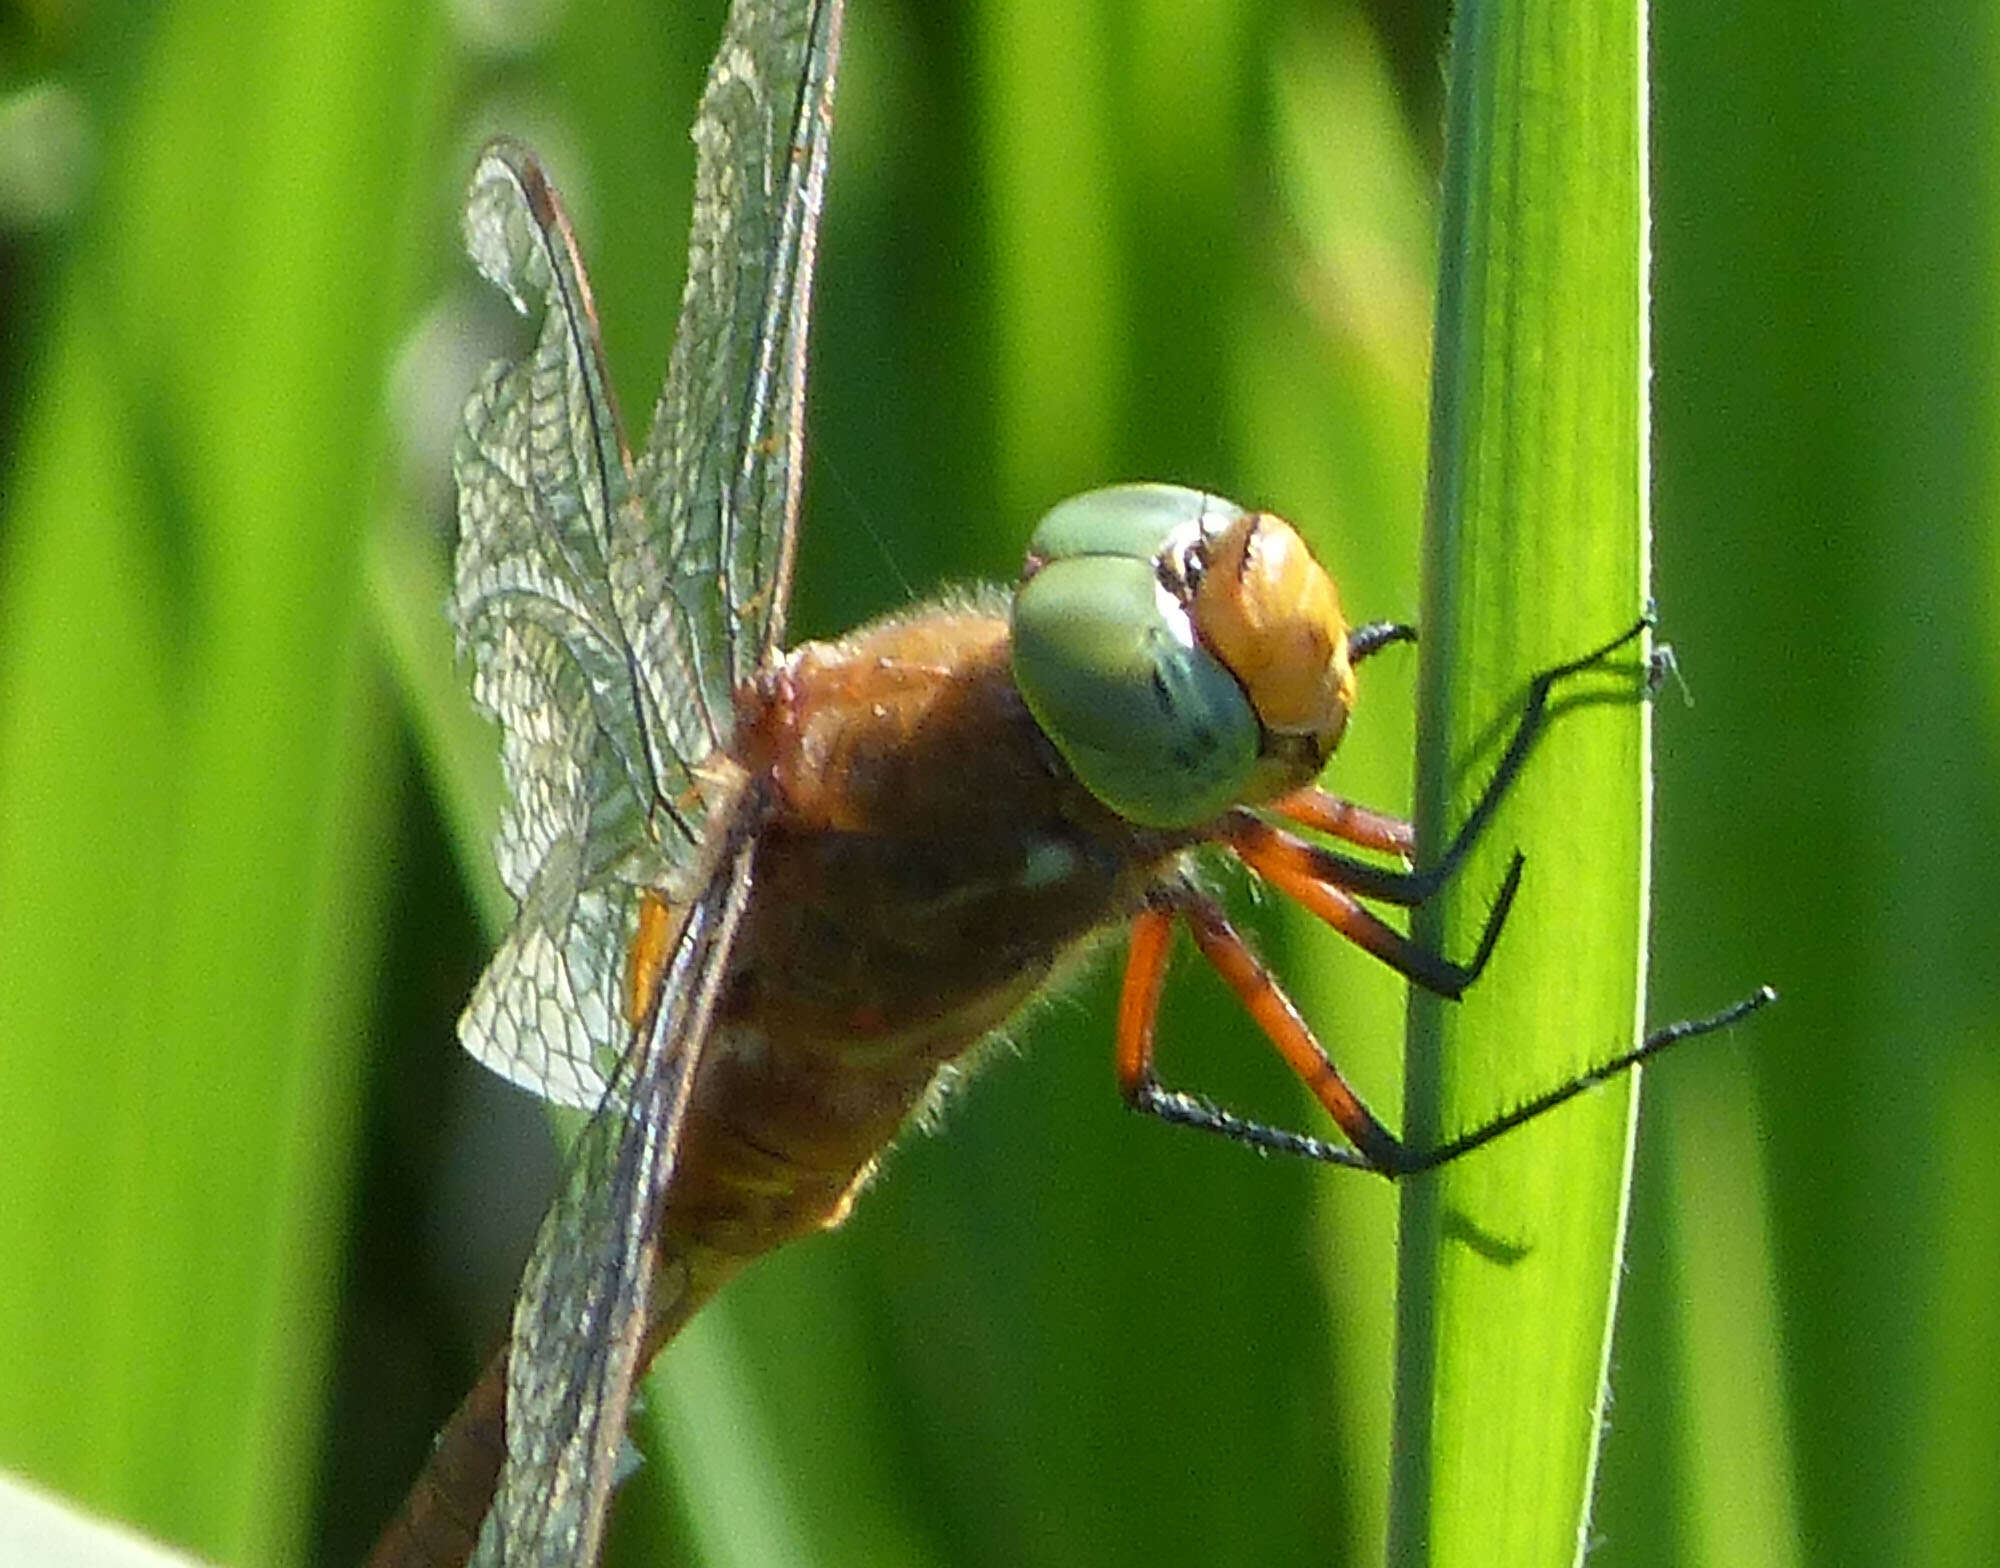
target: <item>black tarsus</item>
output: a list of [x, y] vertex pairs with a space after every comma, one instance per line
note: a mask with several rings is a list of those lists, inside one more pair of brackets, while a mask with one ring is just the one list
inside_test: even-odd
[[1749, 996], [1709, 1017], [1680, 1020], [1651, 1033], [1637, 1046], [1594, 1067], [1474, 1129], [1431, 1148], [1420, 1150], [1404, 1147], [1396, 1168], [1381, 1172], [1392, 1179], [1444, 1166], [1601, 1084], [1687, 1040], [1729, 1028], [1779, 999], [1777, 991], [1764, 984]]
[[1779, 999], [1775, 989], [1766, 984], [1742, 1000], [1709, 1017], [1677, 1021], [1647, 1036], [1640, 1044], [1473, 1129], [1432, 1148], [1414, 1148], [1385, 1132], [1388, 1142], [1373, 1155], [1328, 1140], [1273, 1127], [1229, 1112], [1198, 1096], [1166, 1089], [1149, 1079], [1127, 1102], [1135, 1109], [1170, 1123], [1217, 1134], [1263, 1153], [1278, 1153], [1377, 1174], [1391, 1181], [1443, 1167], [1682, 1042], [1731, 1027]]
[[1401, 642], [1415, 643], [1418, 639], [1418, 629], [1411, 624], [1386, 621], [1378, 621], [1363, 624], [1352, 629], [1348, 636], [1348, 657], [1351, 664], [1362, 662], [1386, 646]]
[[1436, 861], [1423, 870], [1406, 874], [1412, 905], [1424, 902], [1448, 881], [1490, 823], [1548, 721], [1550, 696], [1558, 683], [1595, 667], [1658, 624], [1651, 606], [1623, 633], [1576, 659], [1542, 670], [1532, 679], [1513, 734], [1481, 795]]

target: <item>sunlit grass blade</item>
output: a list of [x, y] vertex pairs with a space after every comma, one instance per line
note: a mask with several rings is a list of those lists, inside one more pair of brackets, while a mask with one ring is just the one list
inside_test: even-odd
[[[1631, 625], [1647, 593], [1643, 29], [1636, 8], [1532, 0], [1519, 6], [1462, 8], [1453, 40], [1424, 598], [1417, 821], [1429, 847], [1463, 816], [1534, 670], [1571, 658]], [[1603, 1090], [1404, 1192], [1396, 1456], [1391, 1508], [1391, 1561], [1500, 1567], [1568, 1563], [1581, 1553], [1598, 1435], [1631, 1133], [1631, 1089]], [[1593, 677], [1585, 688], [1606, 699], [1562, 715], [1485, 843], [1417, 930], [1429, 942], [1464, 951], [1516, 846], [1528, 857], [1524, 889], [1491, 970], [1460, 1007], [1419, 996], [1410, 1016], [1408, 1123], [1423, 1143], [1474, 1124], [1632, 1042], [1642, 1013], [1648, 829], [1646, 711], [1637, 701], [1636, 651], [1624, 680]]]

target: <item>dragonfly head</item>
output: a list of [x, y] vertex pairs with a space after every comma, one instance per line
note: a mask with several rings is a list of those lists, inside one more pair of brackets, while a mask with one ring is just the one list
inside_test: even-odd
[[1346, 625], [1334, 584], [1291, 525], [1269, 513], [1250, 513], [1221, 498], [1174, 485], [1113, 486], [1062, 502], [1036, 528], [1011, 613], [1015, 681], [1037, 722], [1087, 789], [1118, 814], [1148, 827], [1193, 827], [1236, 805], [1260, 803], [1310, 782], [1340, 739], [1355, 696]]

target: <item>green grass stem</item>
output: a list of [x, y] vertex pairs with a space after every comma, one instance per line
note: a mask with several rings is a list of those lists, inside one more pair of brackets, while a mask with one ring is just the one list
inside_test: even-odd
[[[1634, 8], [1534, 0], [1516, 6], [1463, 5], [1453, 41], [1423, 603], [1417, 806], [1422, 843], [1439, 846], [1484, 781], [1532, 673], [1596, 646], [1634, 619], [1647, 593], [1643, 22]], [[1633, 1125], [1630, 1087], [1613, 1086], [1404, 1191], [1390, 1561], [1401, 1564], [1556, 1565], [1581, 1557], [1600, 1426]], [[1469, 950], [1513, 849], [1526, 852], [1526, 883], [1490, 970], [1461, 1006], [1417, 996], [1409, 1015], [1409, 1134], [1429, 1142], [1485, 1119], [1631, 1042], [1642, 1013], [1648, 841], [1648, 720], [1628, 681], [1591, 679], [1584, 689], [1612, 700], [1577, 705], [1553, 726], [1480, 850], [1416, 930], [1454, 954]]]

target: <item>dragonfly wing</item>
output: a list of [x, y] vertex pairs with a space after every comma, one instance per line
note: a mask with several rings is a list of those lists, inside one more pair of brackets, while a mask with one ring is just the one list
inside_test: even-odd
[[624, 1065], [573, 1150], [565, 1183], [541, 1229], [523, 1280], [510, 1342], [506, 1412], [507, 1456], [473, 1562], [486, 1568], [576, 1568], [596, 1561], [632, 1390], [657, 1292], [679, 1282], [659, 1279], [658, 1221], [673, 1167], [683, 1114], [750, 885], [752, 846], [747, 832], [731, 832], [732, 846], [681, 926], [655, 1006], [639, 1024]]
[[670, 364], [638, 475], [651, 515], [663, 525], [657, 537], [634, 541], [631, 558], [614, 566], [614, 582], [634, 585], [635, 648], [675, 652], [690, 635], [697, 652], [724, 651], [698, 664], [700, 688], [718, 709], [782, 640], [802, 482], [806, 357], [811, 288], [829, 150], [842, 0], [789, 4], [736, 0], [693, 127], [698, 159], [687, 279]]
[[460, 1036], [471, 1053], [489, 1067], [557, 1104], [595, 1109], [627, 1041], [623, 962], [635, 936], [642, 888], [658, 884], [667, 871], [652, 850], [639, 804], [590, 714], [586, 680], [568, 644], [532, 621], [498, 629], [481, 659], [478, 685], [493, 694], [488, 705], [516, 715], [504, 732], [502, 755], [512, 801], [496, 843], [503, 877], [520, 901], [516, 920], [483, 975], [460, 1021]]
[[[673, 355], [644, 459], [632, 463], [611, 397], [587, 283], [562, 206], [530, 153], [502, 141], [483, 154], [467, 206], [467, 242], [479, 269], [543, 324], [530, 357], [492, 372], [470, 403], [455, 463], [462, 519], [454, 618], [475, 666], [475, 698], [500, 719], [511, 804], [498, 844], [502, 872], [522, 911], [460, 1025], [467, 1048], [506, 1075], [572, 1104], [602, 1095], [528, 1265], [509, 1349], [506, 1460], [475, 1560], [515, 1568], [592, 1563], [646, 1335], [676, 1277], [658, 1258], [658, 1226], [685, 1106], [750, 884], [755, 814], [743, 776], [710, 764], [729, 738], [736, 693], [781, 639], [802, 480], [805, 353], [815, 246], [823, 197], [842, 0], [735, 0], [695, 129], [699, 160], [688, 278]], [[628, 1029], [623, 970], [649, 890], [685, 912], [652, 1003]]]
[[461, 1021], [461, 1038], [473, 1055], [508, 1078], [564, 1104], [594, 1107], [627, 1041], [620, 998], [622, 956], [629, 947], [642, 888], [667, 886], [696, 859], [705, 807], [694, 769], [723, 733], [698, 693], [679, 702], [670, 726], [654, 700], [668, 681], [640, 676], [629, 630], [615, 606], [609, 563], [640, 499], [602, 360], [590, 292], [560, 203], [531, 152], [502, 140], [483, 152], [468, 198], [465, 235], [475, 263], [525, 313], [543, 313], [537, 341], [526, 359], [493, 367], [469, 402], [454, 461], [461, 513], [452, 613], [462, 649], [474, 662], [474, 699], [503, 726], [503, 761], [510, 803], [495, 847], [502, 876], [522, 910]]

